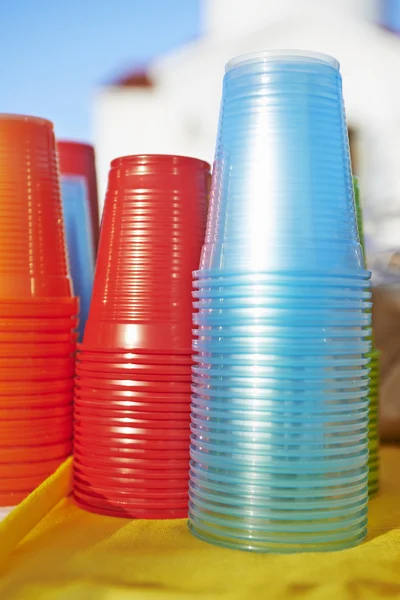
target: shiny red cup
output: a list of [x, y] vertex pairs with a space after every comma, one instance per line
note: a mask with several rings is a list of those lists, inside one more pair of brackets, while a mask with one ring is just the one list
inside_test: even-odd
[[[79, 399], [75, 398], [75, 413], [77, 417], [92, 416], [97, 419], [142, 419], [149, 421], [163, 422], [167, 419], [182, 422], [190, 422], [190, 408], [186, 411], [175, 412], [171, 410], [158, 412], [135, 407], [134, 409], [114, 409], [106, 404], [103, 407], [95, 406], [89, 403], [81, 402]], [[0, 416], [1, 414], [1, 407], [0, 409]]]
[[170, 444], [166, 445], [151, 447], [150, 443], [145, 446], [119, 445], [110, 445], [106, 446], [100, 445], [93, 445], [90, 440], [77, 436], [74, 440], [74, 450], [89, 459], [98, 460], [105, 460], [111, 463], [133, 459], [164, 460], [189, 460], [190, 456], [189, 447], [174, 448], [170, 448]]
[[191, 352], [191, 274], [198, 263], [205, 230], [209, 169], [209, 165], [196, 159], [182, 157], [153, 155], [124, 157], [112, 161], [105, 204], [93, 290], [93, 298], [84, 336], [83, 348], [136, 349], [150, 349], [157, 352]]
[[86, 350], [78, 343], [79, 359], [86, 362], [92, 362], [98, 364], [113, 362], [124, 364], [125, 363], [152, 367], [158, 365], [165, 367], [173, 366], [184, 367], [191, 366], [193, 363], [190, 350], [187, 355], [165, 354], [153, 354], [141, 352], [139, 353], [135, 350], [124, 352], [120, 352], [102, 351], [98, 349], [95, 351]]
[[135, 406], [139, 407], [143, 404], [147, 404], [151, 410], [150, 404], [159, 405], [159, 411], [164, 405], [168, 411], [170, 409], [178, 410], [178, 405], [180, 405], [182, 410], [186, 410], [190, 403], [190, 396], [186, 393], [154, 392], [147, 392], [143, 390], [137, 391], [126, 390], [102, 389], [98, 388], [84, 387], [77, 385], [76, 390], [77, 394], [82, 398], [99, 402], [103, 401], [123, 405], [128, 407]]
[[89, 373], [91, 372], [104, 376], [109, 376], [110, 373], [124, 376], [126, 379], [133, 375], [133, 378], [159, 375], [167, 376], [171, 380], [177, 381], [176, 376], [183, 377], [181, 376], [191, 377], [191, 364], [183, 365], [139, 364], [132, 362], [96, 362], [90, 361], [81, 355], [78, 355], [77, 368]]
[[175, 374], [171, 372], [161, 372], [156, 369], [153, 371], [144, 371], [134, 370], [130, 372], [126, 369], [109, 371], [105, 368], [101, 370], [93, 370], [93, 368], [88, 368], [85, 362], [78, 362], [76, 365], [76, 375], [82, 379], [86, 377], [98, 379], [104, 381], [108, 380], [115, 381], [127, 382], [131, 381], [136, 382], [144, 382], [148, 383], [155, 382], [180, 383], [191, 383], [191, 369], [189, 368], [185, 374]]
[[172, 519], [187, 518], [188, 508], [166, 509], [147, 509], [142, 510], [125, 506], [121, 507], [110, 501], [99, 501], [83, 493], [78, 490], [74, 490], [74, 497], [77, 505], [81, 508], [89, 512], [105, 516], [115, 517], [125, 519], [163, 519]]
[[149, 468], [173, 470], [178, 470], [184, 468], [189, 469], [189, 453], [182, 458], [154, 458], [135, 456], [117, 458], [108, 456], [97, 456], [89, 455], [75, 447], [74, 456], [77, 464], [100, 470], [104, 470], [105, 474], [110, 472], [106, 469], [116, 469]]
[[0, 174], [0, 295], [2, 299], [41, 297], [71, 297], [71, 284], [68, 272], [65, 244], [57, 159], [53, 126], [51, 122], [40, 118], [18, 115], [4, 115], [0, 116]]
[[123, 391], [135, 392], [135, 391], [171, 393], [190, 394], [190, 382], [152, 381], [128, 379], [106, 379], [91, 377], [78, 377], [75, 378], [78, 389], [91, 389]]
[[178, 439], [175, 435], [172, 439], [155, 439], [152, 437], [135, 438], [126, 436], [113, 434], [111, 437], [99, 435], [90, 431], [86, 428], [81, 428], [77, 426], [74, 432], [74, 441], [79, 444], [84, 444], [89, 448], [108, 448], [111, 454], [112, 447], [117, 452], [125, 453], [130, 452], [132, 453], [142, 451], [173, 451], [177, 450], [182, 451], [186, 451], [190, 448], [187, 436]]

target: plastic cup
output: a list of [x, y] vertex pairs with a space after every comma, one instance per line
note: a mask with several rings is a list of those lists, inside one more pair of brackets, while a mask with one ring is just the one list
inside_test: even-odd
[[33, 296], [29, 298], [0, 299], [0, 313], [1, 317], [12, 318], [20, 317], [27, 318], [64, 318], [73, 317], [77, 315], [79, 311], [78, 305], [78, 301], [76, 297], [67, 297], [47, 298]]
[[60, 173], [62, 177], [66, 177], [79, 178], [85, 186], [88, 196], [88, 202], [90, 210], [91, 229], [92, 233], [93, 251], [94, 255], [96, 255], [99, 234], [99, 218], [98, 201], [94, 149], [92, 145], [66, 140], [58, 140], [57, 145]]
[[101, 502], [96, 500], [93, 501], [91, 497], [74, 490], [74, 497], [77, 505], [87, 511], [105, 516], [134, 519], [175, 519], [187, 517], [187, 508], [169, 509], [152, 509], [142, 510], [125, 506], [120, 506], [116, 503], [105, 501]]
[[7, 215], [6, 219], [1, 219], [0, 236], [0, 266], [1, 296], [5, 299], [39, 297], [71, 297], [71, 285], [68, 273], [65, 245], [55, 142], [52, 123], [43, 119], [17, 115], [0, 115], [0, 170], [2, 175], [0, 189], [0, 203]]
[[105, 447], [101, 445], [93, 445], [91, 439], [82, 438], [78, 435], [74, 441], [74, 450], [84, 456], [89, 460], [105, 460], [109, 463], [134, 459], [163, 460], [189, 460], [189, 445], [175, 448], [163, 444], [156, 444], [151, 448], [151, 444], [136, 446], [125, 444], [121, 441], [120, 445], [109, 445]]
[[109, 362], [92, 362], [87, 360], [80, 355], [77, 364], [80, 368], [88, 372], [92, 371], [98, 374], [102, 373], [105, 374], [114, 373], [121, 374], [128, 378], [132, 373], [136, 378], [136, 375], [164, 375], [169, 376], [175, 380], [175, 376], [188, 376], [190, 379], [191, 369], [191, 364], [185, 365], [167, 365], [155, 364], [157, 365], [138, 364], [134, 362], [129, 363]]
[[185, 382], [157, 381], [136, 380], [132, 379], [104, 379], [84, 376], [86, 377], [77, 377], [76, 381], [78, 388], [111, 390], [122, 391], [124, 390], [129, 391], [159, 392], [180, 393], [190, 393], [190, 384]]
[[117, 370], [118, 369], [109, 370], [105, 369], [96, 371], [91, 368], [87, 368], [86, 363], [82, 362], [78, 362], [76, 365], [76, 375], [83, 379], [86, 377], [92, 378], [94, 377], [101, 380], [126, 381], [132, 380], [137, 382], [141, 381], [148, 382], [172, 382], [176, 383], [181, 382], [185, 382], [190, 383], [191, 379], [191, 370], [189, 366], [186, 370], [185, 374], [178, 374], [171, 372], [164, 372], [157, 370], [144, 372], [137, 369], [129, 371], [127, 369]]
[[100, 351], [92, 352], [88, 350], [84, 350], [81, 345], [78, 345], [79, 355], [79, 359], [95, 363], [101, 363], [116, 362], [122, 364], [126, 363], [154, 367], [152, 366], [159, 365], [169, 367], [176, 364], [179, 367], [184, 367], [192, 364], [191, 351], [188, 355], [162, 354], [138, 353], [134, 351], [122, 353], [114, 352], [102, 352]]
[[16, 447], [5, 447], [0, 444], [0, 464], [7, 464], [21, 462], [36, 462], [57, 459], [61, 459], [70, 455], [72, 451], [72, 439], [56, 443], [52, 442], [46, 445], [37, 444], [37, 440], [31, 445], [18, 444]]
[[[190, 324], [191, 320], [191, 273], [198, 262], [205, 225], [209, 166], [202, 161], [182, 157], [153, 155], [125, 157], [112, 161], [104, 210], [91, 309], [84, 337], [83, 348], [136, 349], [150, 349], [154, 351], [184, 352], [191, 344]], [[176, 214], [181, 220], [182, 228], [176, 228]], [[170, 299], [162, 303], [162, 297]]]

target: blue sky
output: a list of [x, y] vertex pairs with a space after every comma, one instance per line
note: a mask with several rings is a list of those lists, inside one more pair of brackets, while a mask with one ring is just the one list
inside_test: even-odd
[[90, 115], [92, 99], [96, 85], [113, 79], [119, 74], [145, 63], [154, 56], [188, 41], [200, 33], [200, 0], [0, 0], [0, 112], [32, 114], [49, 118], [55, 122], [57, 137], [91, 141]]

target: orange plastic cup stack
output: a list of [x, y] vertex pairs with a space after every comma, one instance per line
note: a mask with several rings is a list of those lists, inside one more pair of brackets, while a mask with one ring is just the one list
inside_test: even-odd
[[72, 451], [72, 410], [74, 365], [78, 304], [73, 296], [66, 254], [55, 140], [52, 123], [43, 119], [17, 115], [0, 115], [0, 507], [14, 506], [21, 501], [50, 474]]

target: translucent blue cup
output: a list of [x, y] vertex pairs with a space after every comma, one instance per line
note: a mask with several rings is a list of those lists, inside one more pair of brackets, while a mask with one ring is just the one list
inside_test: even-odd
[[61, 178], [61, 189], [67, 248], [71, 275], [75, 294], [80, 300], [80, 308], [78, 334], [81, 341], [89, 312], [92, 290], [95, 262], [92, 223], [90, 211], [90, 201], [87, 186], [86, 179], [78, 176], [64, 174]]
[[340, 76], [338, 64], [330, 59], [310, 54], [307, 58], [294, 51], [283, 55], [261, 53], [243, 61], [229, 63], [225, 73], [206, 238], [201, 260], [201, 269], [289, 271], [307, 268], [311, 271], [363, 271], [364, 260], [358, 237]]

